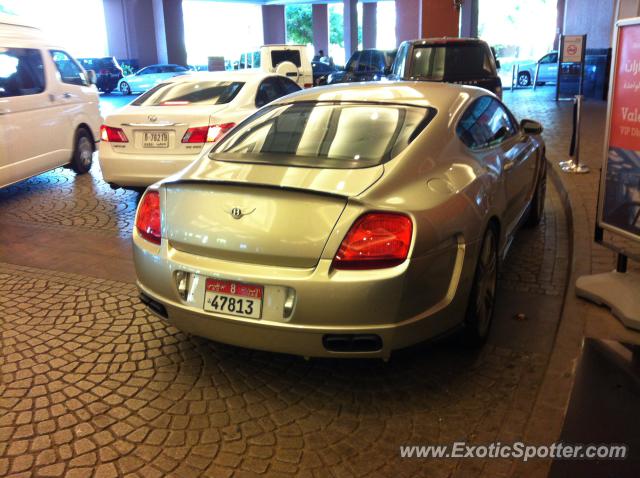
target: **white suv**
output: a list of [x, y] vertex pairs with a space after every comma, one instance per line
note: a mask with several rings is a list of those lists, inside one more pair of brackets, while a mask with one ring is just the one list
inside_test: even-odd
[[301, 88], [311, 88], [313, 85], [313, 73], [312, 66], [307, 53], [307, 47], [303, 45], [272, 45], [263, 45], [259, 50], [246, 53], [242, 53], [238, 65], [239, 69], [249, 68], [260, 69], [265, 72], [286, 76], [296, 82]]
[[0, 14], [0, 188], [52, 169], [68, 164], [79, 174], [86, 173], [91, 167], [93, 154], [98, 140], [101, 121], [98, 92], [95, 86], [95, 72], [87, 72], [64, 50], [47, 42], [38, 29], [22, 23], [17, 17]]

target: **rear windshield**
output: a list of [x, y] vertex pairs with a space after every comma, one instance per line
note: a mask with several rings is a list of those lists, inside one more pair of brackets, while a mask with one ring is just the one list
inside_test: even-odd
[[157, 85], [146, 92], [133, 101], [131, 105], [138, 106], [169, 106], [192, 105], [216, 105], [228, 103], [234, 99], [244, 85], [244, 82], [216, 81], [206, 81], [202, 82], [182, 82], [162, 83]]
[[292, 63], [297, 67], [301, 67], [300, 51], [296, 50], [271, 50], [271, 56], [272, 64], [274, 67], [283, 62], [288, 61]]
[[215, 160], [270, 164], [274, 165], [349, 169], [371, 167], [385, 162], [399, 154], [422, 131], [435, 115], [435, 109], [389, 104], [357, 103], [300, 102], [291, 104], [275, 105], [263, 109], [244, 122], [212, 151], [210, 158]]
[[410, 77], [438, 81], [445, 81], [492, 77], [496, 75], [486, 48], [482, 45], [474, 44], [458, 43], [454, 44], [432, 45], [416, 45], [413, 50]]
[[86, 69], [113, 69], [117, 67], [117, 66], [114, 60], [110, 58], [85, 58], [79, 60]]

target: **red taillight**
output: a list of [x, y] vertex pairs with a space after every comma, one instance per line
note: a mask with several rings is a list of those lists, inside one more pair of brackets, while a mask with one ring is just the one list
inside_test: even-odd
[[182, 143], [195, 143], [216, 142], [222, 138], [229, 130], [235, 126], [235, 123], [225, 123], [223, 124], [189, 128], [184, 135], [182, 139]]
[[411, 243], [412, 233], [412, 220], [403, 214], [378, 212], [365, 214], [358, 219], [351, 228], [344, 239], [333, 261], [333, 268], [338, 269], [377, 269], [391, 267], [401, 264], [407, 257]]
[[106, 142], [110, 142], [125, 143], [129, 141], [125, 134], [123, 130], [120, 128], [111, 127], [106, 125], [101, 125], [100, 132], [101, 140]]
[[312, 88], [313, 86], [313, 84], [311, 83], [305, 83], [304, 86], [305, 89]]
[[148, 241], [159, 245], [161, 242], [161, 218], [159, 193], [156, 191], [147, 191], [139, 205], [136, 220], [136, 229], [141, 236]]

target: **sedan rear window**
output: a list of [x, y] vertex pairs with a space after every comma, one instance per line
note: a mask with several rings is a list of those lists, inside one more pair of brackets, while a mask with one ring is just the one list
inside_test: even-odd
[[349, 169], [376, 166], [396, 156], [425, 128], [435, 115], [435, 109], [391, 104], [330, 102], [298, 102], [298, 103], [274, 105], [261, 110], [244, 122], [212, 151], [210, 158], [215, 160], [270, 164], [274, 165]]
[[219, 81], [205, 81], [201, 82], [182, 82], [162, 83], [157, 85], [146, 92], [133, 101], [131, 105], [138, 106], [169, 106], [192, 105], [212, 105], [225, 104], [231, 102], [243, 87], [244, 82]]
[[484, 45], [459, 43], [455, 44], [432, 45], [422, 46], [418, 45], [414, 47], [411, 68], [410, 77], [436, 81], [462, 80], [476, 78], [485, 78], [489, 76], [495, 76], [490, 58]]

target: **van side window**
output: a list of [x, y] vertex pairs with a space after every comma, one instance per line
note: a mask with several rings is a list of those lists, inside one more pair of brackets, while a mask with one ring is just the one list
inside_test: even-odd
[[42, 58], [40, 51], [36, 49], [14, 48], [0, 48], [0, 97], [8, 97], [30, 95], [41, 93], [45, 90], [45, 83], [44, 68]]
[[57, 50], [52, 50], [51, 55], [54, 62], [60, 75], [60, 78], [63, 83], [72, 84], [82, 86], [88, 86], [89, 84], [84, 72], [75, 61], [65, 52]]

